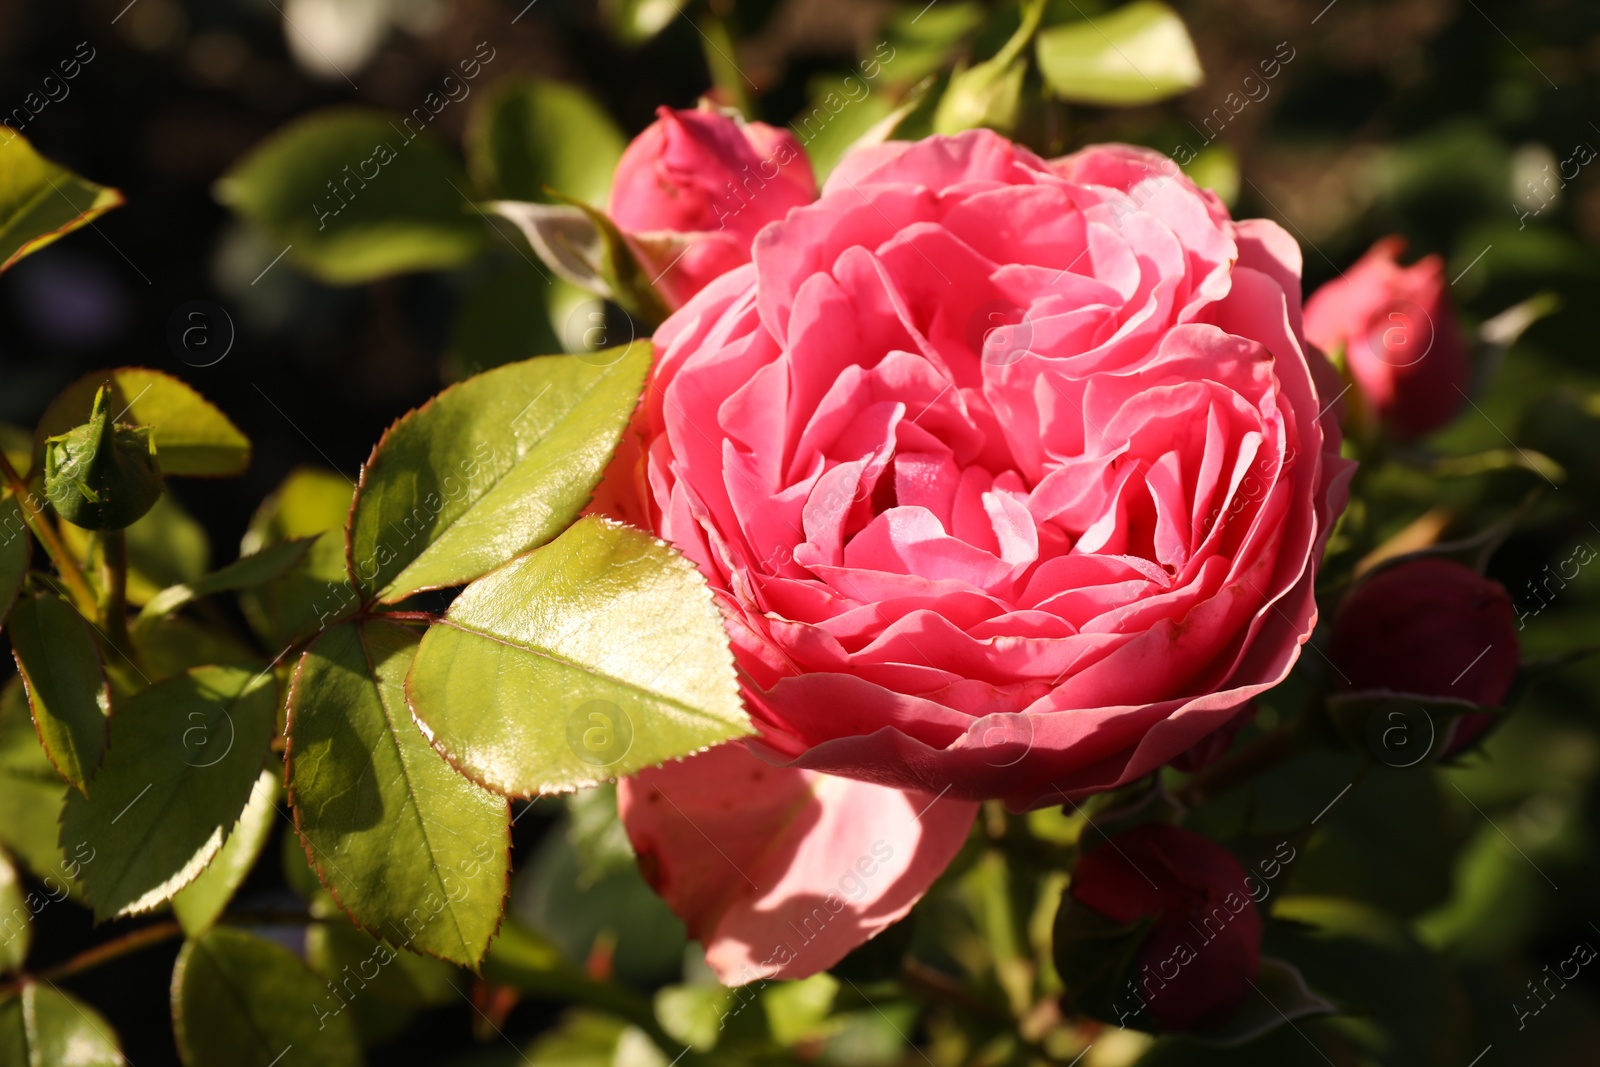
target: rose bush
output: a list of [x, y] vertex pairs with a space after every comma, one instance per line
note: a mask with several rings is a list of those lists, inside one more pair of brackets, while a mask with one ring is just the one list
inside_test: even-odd
[[[1244, 703], [1283, 679], [1317, 620], [1312, 581], [1352, 465], [1339, 459], [1333, 370], [1302, 340], [1299, 248], [1275, 223], [1235, 220], [1159, 153], [1112, 144], [1049, 162], [987, 130], [859, 149], [842, 160], [816, 200], [760, 230], [749, 262], [712, 281], [657, 331], [658, 361], [635, 423], [636, 439], [615, 461], [603, 498], [686, 553], [709, 579], [726, 618], [758, 738], [641, 774], [621, 786], [620, 808], [647, 875], [703, 942], [723, 981], [814, 973], [904, 913], [961, 845], [978, 799], [1000, 797], [1016, 811], [1116, 786], [1148, 774], [1231, 720]], [[837, 883], [880, 840], [894, 860], [851, 902]], [[829, 934], [796, 942], [796, 917], [816, 914]], [[865, 810], [904, 813], [869, 821]]]

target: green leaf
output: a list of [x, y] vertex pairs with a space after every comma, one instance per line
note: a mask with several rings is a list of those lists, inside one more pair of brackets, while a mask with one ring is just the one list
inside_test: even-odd
[[221, 411], [184, 382], [164, 373], [146, 368], [125, 367], [91, 373], [76, 381], [50, 402], [35, 431], [35, 465], [41, 464], [45, 440], [88, 422], [97, 388], [108, 381], [112, 384], [111, 409], [122, 423], [151, 427], [162, 474], [178, 476], [225, 476], [239, 474], [249, 465], [250, 442]]
[[92, 183], [36, 153], [26, 138], [10, 129], [0, 126], [0, 206], [0, 272], [14, 265], [19, 260], [125, 202], [120, 191]]
[[[183, 1062], [190, 1067], [267, 1067], [291, 1063], [296, 1067], [360, 1067], [362, 1054], [349, 1017], [326, 1010], [326, 1003], [333, 1000], [325, 984], [293, 953], [261, 938], [230, 928], [217, 928], [184, 944], [173, 971], [172, 990], [175, 1035]], [[292, 1059], [283, 1058], [292, 1049]]]
[[237, 667], [201, 667], [155, 685], [132, 698], [113, 721], [110, 753], [96, 780], [93, 798], [69, 797], [62, 819], [62, 844], [82, 840], [94, 842], [100, 854], [82, 870], [82, 883], [99, 919], [149, 910], [194, 880], [217, 855], [250, 798], [271, 739], [277, 707], [276, 684], [270, 672]]
[[33, 909], [28, 905], [33, 894], [25, 894], [19, 871], [4, 851], [0, 851], [0, 974], [22, 970], [30, 946], [32, 933], [30, 918]]
[[21, 507], [13, 495], [0, 498], [0, 624], [3, 624], [22, 589], [23, 582], [31, 562], [32, 540], [27, 528]]
[[315, 468], [304, 467], [294, 470], [257, 511], [240, 546], [245, 556], [294, 538], [317, 538], [304, 559], [281, 577], [256, 590], [241, 591], [241, 607], [256, 632], [269, 647], [282, 648], [351, 613], [360, 603], [347, 575], [344, 528], [350, 509], [355, 486], [345, 476]]
[[[440, 960], [408, 952], [399, 952], [350, 924], [341, 913], [329, 921], [313, 923], [306, 931], [306, 958], [312, 969], [339, 988], [364, 1045], [386, 1040], [403, 1030], [418, 1008], [461, 1003], [465, 985], [455, 983], [456, 968]], [[339, 1006], [326, 995], [318, 1004], [325, 1011]]]
[[626, 44], [640, 44], [652, 38], [679, 16], [688, 0], [601, 0], [600, 9], [608, 29]]
[[29, 979], [16, 993], [0, 998], [0, 1063], [16, 1067], [125, 1067], [126, 1062], [113, 1035], [113, 1028], [100, 1014], [80, 1001], [52, 987], [46, 988]]
[[840, 987], [838, 980], [831, 975], [823, 973], [798, 981], [772, 983], [761, 991], [761, 999], [769, 1031], [774, 1041], [783, 1046], [790, 1047], [826, 1034], [830, 1030], [829, 1017]]
[[559, 82], [520, 78], [499, 81], [473, 114], [466, 139], [469, 164], [475, 186], [487, 198], [537, 201], [550, 199], [545, 187], [594, 205], [604, 205], [614, 170], [627, 142], [609, 115], [582, 90]]
[[1181, 18], [1168, 5], [1150, 0], [1136, 0], [1110, 13], [1044, 29], [1037, 37], [1037, 59], [1045, 82], [1061, 99], [1081, 103], [1112, 106], [1136, 106], [1157, 102], [1201, 85], [1203, 74], [1195, 48]]
[[237, 823], [233, 827], [221, 850], [200, 875], [172, 898], [173, 911], [188, 936], [199, 936], [215, 924], [259, 857], [277, 821], [278, 773], [268, 768], [260, 773]]
[[662, 542], [626, 526], [591, 517], [578, 521], [552, 544], [516, 560], [469, 587], [452, 604], [443, 622], [426, 633], [407, 684], [413, 710], [439, 749], [468, 775], [500, 793], [519, 796], [570, 791], [685, 756], [749, 732], [721, 618], [696, 567]]
[[[128, 565], [127, 602], [135, 606], [143, 606], [160, 591], [172, 585], [197, 580], [205, 573], [210, 557], [209, 539], [203, 526], [187, 512], [169, 491], [158, 499], [150, 511], [126, 530]], [[63, 541], [89, 573], [98, 572], [100, 555], [98, 543], [90, 531], [69, 524], [62, 527]]]
[[139, 654], [143, 678], [135, 676], [138, 683], [151, 683], [169, 678], [195, 667], [223, 664], [246, 664], [256, 662], [260, 656], [256, 649], [230, 632], [213, 624], [182, 617], [169, 617], [155, 620], [134, 630], [132, 636]]
[[540, 355], [564, 351], [552, 327], [550, 311], [555, 294], [549, 279], [533, 266], [520, 263], [493, 274], [467, 291], [456, 314], [450, 345], [450, 367], [458, 379], [499, 366]]
[[721, 1033], [728, 1006], [735, 996], [734, 991], [716, 984], [706, 985], [671, 985], [656, 992], [653, 1003], [656, 1016], [664, 1031], [675, 1040], [701, 1052], [715, 1048]]
[[301, 538], [272, 545], [256, 553], [244, 556], [223, 568], [189, 582], [169, 586], [150, 599], [136, 622], [136, 631], [151, 625], [193, 600], [223, 592], [255, 588], [274, 580], [305, 559], [314, 542], [315, 538]]
[[604, 783], [593, 788], [577, 791], [566, 798], [568, 817], [567, 837], [577, 864], [579, 888], [589, 888], [613, 873], [635, 870], [637, 861], [625, 829], [618, 815], [615, 784]]
[[42, 742], [53, 765], [80, 793], [87, 795], [89, 782], [101, 764], [108, 740], [108, 718], [112, 713], [111, 691], [90, 625], [74, 607], [55, 595], [46, 594], [21, 600], [12, 611], [10, 635], [17, 664], [25, 682], [30, 708]]
[[[21, 861], [38, 879], [61, 875], [62, 857], [58, 844], [58, 818], [69, 787], [61, 779], [43, 749], [31, 718], [21, 678], [14, 675], [0, 692], [0, 843]], [[54, 893], [54, 882], [44, 887]]]
[[1026, 50], [1038, 30], [1045, 8], [1044, 0], [1032, 0], [1024, 4], [1021, 22], [1017, 30], [996, 55], [952, 76], [935, 112], [934, 127], [936, 134], [954, 134], [974, 127], [989, 127], [1007, 133], [1014, 129], [1020, 115], [1023, 85], [1028, 65]]
[[641, 341], [593, 355], [548, 356], [496, 369], [445, 390], [432, 401], [396, 422], [379, 442], [363, 472], [351, 517], [350, 577], [369, 596], [390, 604], [418, 591], [462, 584], [549, 540], [570, 524], [589, 500], [635, 408], [651, 358], [651, 345]]
[[420, 639], [411, 630], [392, 622], [373, 621], [338, 626], [322, 635], [302, 657], [289, 698], [288, 788], [299, 828], [322, 881], [359, 926], [397, 945], [476, 967], [500, 923], [508, 881], [510, 826], [509, 804], [459, 775], [433, 750], [406, 708], [404, 684]]
[[467, 198], [465, 177], [455, 158], [426, 130], [417, 131], [412, 120], [365, 108], [339, 108], [316, 112], [279, 130], [220, 179], [214, 191], [217, 199], [266, 232], [289, 252], [289, 257], [317, 277], [333, 284], [354, 284], [409, 271], [452, 269], [471, 260], [483, 249], [487, 237], [484, 223]]

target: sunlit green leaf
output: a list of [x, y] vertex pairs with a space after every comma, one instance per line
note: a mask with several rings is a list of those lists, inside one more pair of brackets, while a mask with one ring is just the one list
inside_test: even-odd
[[311, 537], [316, 539], [304, 559], [282, 576], [257, 589], [241, 591], [241, 605], [253, 628], [269, 647], [280, 648], [342, 618], [358, 607], [358, 598], [348, 578], [343, 528], [349, 515], [355, 485], [342, 475], [311, 467], [298, 467], [258, 509], [241, 544], [241, 555], [251, 555], [291, 539]]
[[173, 911], [187, 934], [196, 937], [214, 925], [254, 865], [279, 819], [276, 805], [279, 792], [278, 774], [271, 769], [260, 772], [244, 809], [220, 851], [200, 875], [172, 898]]
[[586, 355], [544, 357], [492, 370], [448, 389], [389, 428], [364, 469], [351, 521], [350, 550], [351, 576], [369, 595], [389, 604], [419, 590], [464, 584], [564, 530], [588, 502], [635, 407], [651, 357], [651, 345], [638, 340], [627, 347]]
[[30, 898], [21, 880], [21, 874], [4, 851], [0, 851], [0, 973], [20, 971], [27, 956], [32, 936]]
[[467, 138], [468, 158], [475, 186], [485, 198], [534, 201], [550, 199], [545, 187], [597, 206], [604, 206], [612, 175], [627, 141], [608, 114], [581, 89], [559, 82], [519, 78], [500, 81], [474, 112]]
[[112, 713], [111, 692], [91, 627], [75, 607], [58, 597], [46, 594], [20, 600], [13, 610], [9, 630], [14, 653], [25, 683], [33, 717], [46, 751], [55, 767], [79, 792], [87, 794], [89, 781], [101, 764], [108, 740], [108, 718]]
[[118, 421], [132, 425], [151, 427], [161, 471], [168, 476], [219, 476], [239, 474], [249, 465], [250, 442], [220, 410], [185, 383], [163, 372], [134, 366], [91, 373], [75, 381], [53, 400], [40, 419], [35, 435], [35, 461], [42, 456], [44, 440], [88, 422], [97, 388], [108, 381], [112, 384], [111, 409]]
[[219, 851], [249, 801], [271, 738], [277, 705], [276, 684], [270, 672], [238, 667], [202, 667], [160, 683], [134, 696], [113, 719], [110, 753], [95, 780], [92, 798], [70, 796], [62, 820], [62, 847], [79, 840], [91, 841], [99, 852], [94, 862], [83, 867], [82, 882], [99, 919], [149, 910], [194, 880]]
[[218, 570], [185, 583], [170, 585], [149, 600], [138, 621], [140, 627], [148, 626], [193, 600], [218, 593], [259, 587], [281, 576], [305, 559], [314, 542], [314, 538], [302, 538], [271, 545], [254, 554], [245, 556]]
[[698, 1051], [708, 1051], [716, 1047], [723, 1028], [724, 1017], [735, 995], [732, 990], [714, 984], [710, 985], [674, 985], [658, 990], [654, 998], [654, 1008], [658, 1021], [669, 1036]]
[[1059, 98], [1074, 102], [1115, 106], [1135, 106], [1157, 102], [1199, 85], [1204, 78], [1195, 48], [1182, 19], [1168, 6], [1154, 0], [1135, 0], [1112, 12], [1044, 29], [1037, 37], [1037, 57], [1044, 80]]
[[55, 988], [29, 980], [17, 992], [0, 997], [0, 1063], [16, 1067], [125, 1067], [126, 1062], [117, 1043], [112, 1026], [94, 1009]]
[[630, 527], [585, 517], [550, 545], [517, 560], [467, 588], [424, 639], [407, 686], [413, 709], [438, 747], [463, 771], [497, 791], [518, 796], [569, 791], [685, 756], [749, 732], [721, 619], [696, 568], [663, 543]]
[[33, 724], [21, 679], [13, 676], [0, 691], [0, 843], [14, 855], [38, 878], [55, 877], [57, 881], [43, 887], [54, 893], [61, 873], [62, 855], [58, 845], [58, 819], [68, 788], [49, 761]]
[[324, 633], [302, 658], [291, 694], [288, 738], [289, 789], [298, 824], [324, 883], [358, 924], [395, 944], [467, 965], [477, 965], [501, 921], [509, 867], [509, 809], [507, 803], [461, 776], [436, 753], [410, 716], [403, 687], [419, 642], [417, 634], [395, 623], [371, 621], [339, 626]]
[[426, 129], [417, 130], [414, 120], [367, 108], [342, 108], [316, 112], [282, 128], [229, 171], [216, 185], [216, 198], [258, 226], [285, 248], [288, 257], [326, 282], [352, 284], [403, 272], [453, 268], [470, 260], [483, 249], [488, 230], [468, 199], [466, 178], [456, 160]]
[[92, 183], [36, 153], [26, 138], [11, 129], [0, 126], [0, 272], [26, 256], [125, 202], [120, 191]]
[[298, 1067], [357, 1067], [363, 1059], [349, 1016], [340, 1012], [341, 1003], [298, 957], [282, 947], [246, 932], [220, 927], [184, 944], [174, 969], [172, 995], [175, 1034], [183, 1062], [190, 1067], [272, 1067], [292, 1062]]

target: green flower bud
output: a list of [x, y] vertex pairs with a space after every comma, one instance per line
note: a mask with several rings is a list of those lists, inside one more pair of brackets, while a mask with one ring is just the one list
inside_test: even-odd
[[62, 518], [78, 527], [102, 531], [126, 528], [148, 512], [162, 494], [163, 484], [149, 427], [118, 425], [108, 414], [111, 392], [108, 384], [98, 390], [89, 422], [59, 436], [47, 438], [45, 458], [45, 490], [51, 504]]

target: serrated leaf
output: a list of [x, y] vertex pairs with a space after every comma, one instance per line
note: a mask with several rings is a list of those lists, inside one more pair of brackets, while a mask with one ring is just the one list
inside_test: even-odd
[[41, 745], [31, 718], [21, 678], [14, 675], [0, 692], [0, 842], [38, 878], [57, 875], [62, 856], [57, 844], [59, 815], [68, 787], [52, 766]]
[[198, 877], [172, 897], [173, 910], [186, 934], [197, 937], [215, 924], [259, 857], [277, 821], [278, 774], [269, 768], [259, 774], [244, 809], [218, 854]]
[[0, 1063], [16, 1067], [125, 1067], [126, 1062], [114, 1037], [113, 1028], [100, 1014], [80, 1001], [52, 987], [48, 988], [29, 980], [15, 993], [0, 998]]
[[566, 83], [522, 78], [498, 82], [473, 114], [466, 140], [469, 164], [475, 186], [487, 197], [521, 200], [547, 200], [546, 187], [592, 204], [604, 204], [613, 174], [627, 141], [608, 114], [583, 91]]
[[218, 181], [215, 197], [264, 231], [287, 250], [288, 257], [322, 280], [336, 284], [355, 284], [394, 274], [459, 267], [479, 254], [486, 241], [485, 224], [466, 198], [467, 180], [454, 156], [427, 130], [416, 130], [414, 121], [366, 108], [340, 108], [319, 111], [281, 128]]
[[32, 929], [30, 917], [32, 912], [24, 893], [20, 872], [4, 851], [0, 851], [0, 974], [22, 970], [31, 943]]
[[53, 765], [80, 793], [87, 794], [89, 782], [101, 764], [108, 740], [108, 719], [112, 713], [111, 691], [90, 625], [74, 607], [55, 595], [45, 594], [21, 600], [13, 610], [9, 628], [14, 655], [25, 684], [32, 715], [42, 743]]
[[303, 560], [311, 549], [315, 538], [302, 538], [271, 545], [254, 554], [243, 556], [231, 564], [189, 582], [168, 586], [148, 601], [136, 624], [136, 630], [147, 627], [193, 600], [218, 593], [254, 588], [276, 579]]
[[[172, 996], [175, 1035], [182, 1060], [189, 1067], [264, 1067], [292, 1063], [297, 1067], [358, 1067], [362, 1062], [361, 1050], [348, 1016], [317, 1010], [331, 997], [325, 984], [293, 953], [261, 938], [230, 928], [216, 928], [184, 944], [173, 971]], [[292, 1060], [283, 1058], [292, 1049]]]
[[302, 657], [291, 692], [287, 752], [289, 792], [297, 823], [324, 884], [360, 926], [395, 944], [469, 966], [480, 962], [501, 919], [508, 880], [510, 805], [458, 774], [435, 752], [410, 716], [403, 687], [420, 639], [404, 626], [377, 620], [339, 625], [321, 636]]
[[454, 386], [394, 424], [380, 441], [363, 471], [351, 518], [350, 577], [369, 596], [390, 604], [420, 590], [463, 584], [555, 536], [577, 516], [589, 500], [636, 405], [652, 357], [649, 342], [637, 341], [623, 348], [581, 356], [547, 356], [492, 370]]
[[93, 798], [70, 796], [62, 817], [62, 842], [91, 841], [99, 851], [94, 863], [85, 866], [80, 879], [99, 919], [149, 910], [194, 880], [217, 855], [248, 802], [272, 736], [277, 707], [277, 688], [271, 672], [238, 667], [201, 667], [152, 686], [130, 699], [113, 721], [110, 753], [96, 778]]
[[581, 519], [550, 545], [528, 554], [468, 587], [424, 638], [406, 686], [413, 710], [437, 746], [458, 768], [495, 791], [517, 796], [570, 791], [685, 756], [750, 732], [721, 618], [698, 571], [667, 545], [637, 530], [593, 517]]
[[21, 507], [15, 497], [9, 495], [0, 500], [0, 624], [3, 624], [22, 589], [23, 581], [31, 563], [32, 539], [27, 529]]
[[151, 427], [161, 471], [168, 476], [226, 476], [240, 473], [249, 465], [250, 440], [218, 409], [183, 381], [159, 371], [134, 366], [90, 373], [74, 382], [53, 400], [41, 418], [35, 432], [35, 465], [40, 464], [45, 439], [65, 432], [88, 421], [97, 388], [108, 381], [112, 384], [111, 409], [123, 424]]
[[1195, 48], [1182, 20], [1168, 5], [1150, 0], [1135, 0], [1111, 12], [1042, 30], [1037, 37], [1037, 57], [1041, 74], [1049, 88], [1061, 99], [1079, 103], [1113, 106], [1135, 106], [1158, 102], [1200, 85], [1204, 77]]
[[0, 272], [11, 267], [19, 260], [125, 202], [120, 191], [90, 182], [36, 153], [26, 138], [11, 129], [0, 126]]
[[[169, 491], [161, 496], [151, 510], [125, 530], [128, 566], [126, 598], [130, 605], [143, 606], [160, 591], [172, 585], [198, 579], [205, 574], [210, 558], [210, 543], [204, 527], [187, 512]], [[98, 573], [100, 566], [100, 544], [92, 532], [68, 523], [61, 526], [62, 540], [88, 573]]]

